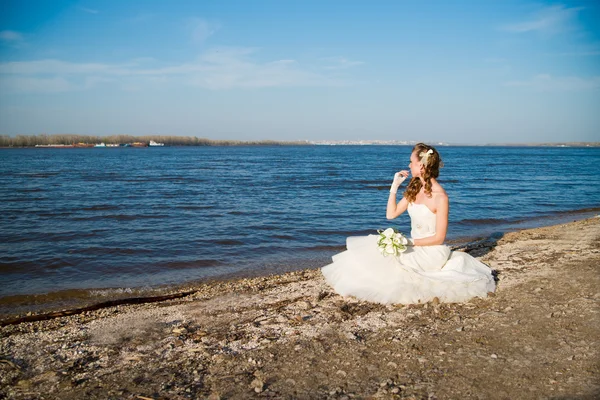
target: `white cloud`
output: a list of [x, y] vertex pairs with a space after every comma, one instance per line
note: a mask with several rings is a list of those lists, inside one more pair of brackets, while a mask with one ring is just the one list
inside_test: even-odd
[[129, 23], [145, 23], [150, 22], [156, 18], [157, 16], [156, 14], [144, 12], [145, 13], [140, 13], [132, 17], [126, 19], [125, 21]]
[[484, 62], [492, 64], [502, 64], [507, 62], [508, 61], [504, 58], [496, 57], [490, 57], [485, 59], [484, 58]]
[[569, 8], [562, 5], [545, 7], [535, 14], [531, 19], [521, 22], [504, 26], [502, 29], [506, 31], [515, 33], [536, 32], [547, 34], [557, 34], [578, 29], [577, 19], [578, 13], [584, 8], [578, 7]]
[[35, 74], [54, 75], [65, 75], [76, 74], [97, 73], [101, 72], [110, 73], [112, 71], [122, 70], [117, 66], [112, 66], [107, 64], [89, 63], [73, 63], [50, 59], [48, 60], [42, 60], [18, 62], [6, 62], [0, 63], [0, 74], [37, 75]]
[[[136, 59], [126, 63], [116, 64], [94, 63], [75, 63], [58, 60], [39, 60], [23, 62], [8, 62], [0, 63], [0, 78], [3, 82], [3, 86], [11, 91], [52, 91], [83, 90], [96, 87], [98, 83], [112, 82], [125, 90], [142, 87], [150, 87], [167, 83], [200, 87], [216, 90], [243, 88], [330, 86], [348, 85], [350, 81], [340, 79], [331, 71], [319, 65], [304, 65], [292, 59], [257, 61], [258, 50], [251, 48], [234, 48], [224, 47], [213, 49], [202, 54], [196, 59], [186, 63], [164, 66], [159, 68], [148, 66], [157, 64], [156, 60]], [[341, 59], [340, 65], [358, 65], [358, 63]]]
[[20, 32], [9, 30], [0, 31], [0, 41], [5, 45], [16, 47], [20, 47], [25, 41], [23, 36]]
[[596, 51], [577, 51], [571, 52], [555, 53], [551, 53], [547, 55], [554, 56], [575, 57], [579, 57], [596, 56], [600, 55], [600, 50]]
[[359, 61], [355, 61], [349, 60], [343, 57], [333, 57], [331, 58], [327, 58], [323, 60], [328, 64], [324, 67], [325, 69], [334, 70], [347, 69], [356, 66], [364, 64], [364, 62]]
[[81, 10], [84, 12], [92, 14], [97, 14], [100, 12], [97, 10], [84, 7], [80, 7], [80, 11]]
[[22, 77], [0, 77], [0, 87], [5, 94], [10, 92], [41, 93], [65, 92], [76, 90], [77, 87], [64, 78], [60, 77], [45, 78], [31, 77]]
[[600, 55], [600, 42], [592, 42], [590, 43], [580, 43], [573, 46], [567, 51], [552, 53], [546, 53], [545, 55], [551, 56], [566, 57], [581, 57], [596, 56]]
[[208, 38], [214, 34], [220, 29], [220, 25], [218, 23], [210, 22], [200, 18], [192, 18], [187, 22], [191, 32], [192, 41], [196, 42], [201, 43], [205, 42]]
[[10, 42], [23, 40], [23, 37], [21, 33], [15, 31], [7, 30], [3, 30], [5, 31], [0, 31], [0, 39], [4, 41]]
[[521, 87], [531, 88], [538, 91], [549, 92], [587, 91], [590, 90], [595, 90], [600, 88], [600, 76], [596, 76], [588, 78], [584, 78], [572, 76], [568, 77], [554, 77], [548, 74], [540, 74], [530, 79], [523, 81], [514, 81], [506, 82], [504, 86]]

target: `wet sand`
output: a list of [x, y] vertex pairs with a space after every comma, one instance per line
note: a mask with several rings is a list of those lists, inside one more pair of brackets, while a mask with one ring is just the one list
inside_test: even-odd
[[11, 324], [0, 328], [0, 398], [93, 399], [281, 398], [286, 399], [336, 398], [491, 399], [591, 399], [600, 397], [600, 288], [600, 217], [565, 224], [508, 233], [496, 243], [481, 246], [470, 252], [498, 271], [499, 285], [494, 296], [460, 304], [378, 305], [336, 295], [326, 284], [318, 270], [306, 270], [275, 276], [208, 283], [184, 297], [147, 304], [118, 305], [40, 321]]

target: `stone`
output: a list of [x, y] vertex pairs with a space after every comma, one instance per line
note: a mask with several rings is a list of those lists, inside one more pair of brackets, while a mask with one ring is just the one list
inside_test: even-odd
[[298, 307], [303, 310], [308, 310], [312, 308], [312, 306], [310, 302], [306, 301], [301, 301], [297, 303]]
[[31, 381], [27, 380], [19, 380], [17, 383], [18, 386], [24, 389], [28, 389], [31, 385]]
[[258, 379], [255, 379], [251, 382], [250, 387], [253, 388], [256, 393], [261, 393], [263, 390], [264, 386], [264, 382], [260, 379], [256, 378]]

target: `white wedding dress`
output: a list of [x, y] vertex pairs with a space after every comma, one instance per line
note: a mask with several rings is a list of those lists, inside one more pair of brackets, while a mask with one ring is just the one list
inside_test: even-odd
[[[405, 304], [424, 303], [432, 300], [436, 297], [442, 302], [462, 302], [475, 297], [487, 298], [487, 293], [495, 291], [495, 282], [490, 268], [467, 253], [451, 250], [447, 245], [423, 246], [411, 246], [397, 257], [391, 255], [385, 256], [380, 253], [377, 245], [378, 235], [347, 237], [347, 250], [332, 257], [333, 262], [321, 269], [326, 280], [338, 294], [345, 296], [349, 295], [364, 300], [386, 304], [395, 303]], [[411, 237], [417, 239], [434, 236], [436, 227], [436, 216], [426, 205], [409, 203], [408, 209], [411, 219]]]

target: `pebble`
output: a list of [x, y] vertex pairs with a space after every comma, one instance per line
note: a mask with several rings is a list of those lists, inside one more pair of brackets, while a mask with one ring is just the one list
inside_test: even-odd
[[343, 392], [343, 391], [340, 387], [336, 387], [332, 392], [329, 393], [333, 395], [338, 394]]
[[27, 380], [21, 380], [16, 384], [22, 388], [26, 389], [30, 387], [31, 385], [31, 381]]
[[499, 357], [495, 354], [491, 354], [491, 356], [490, 357], [494, 359], [497, 359]]
[[303, 310], [308, 310], [312, 308], [312, 306], [310, 302], [306, 301], [301, 301], [297, 303], [298, 307]]
[[255, 379], [251, 382], [250, 387], [253, 388], [256, 393], [261, 393], [263, 390], [264, 386], [264, 382], [260, 379]]

